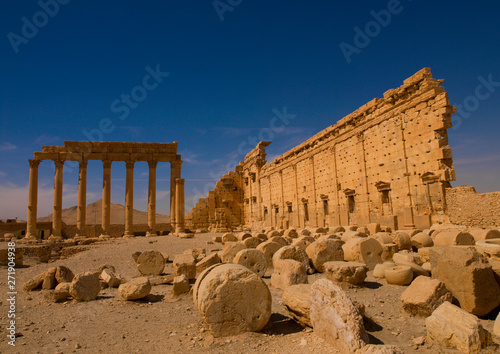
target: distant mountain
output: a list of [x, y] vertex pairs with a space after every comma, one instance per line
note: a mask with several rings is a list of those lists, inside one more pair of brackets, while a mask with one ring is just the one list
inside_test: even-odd
[[[86, 211], [86, 225], [101, 224], [102, 208], [102, 200], [98, 200], [88, 205]], [[111, 224], [124, 224], [125, 216], [125, 207], [120, 204], [111, 204], [111, 212], [110, 210], [111, 218]], [[69, 225], [77, 223], [77, 206], [73, 206], [62, 210], [62, 220], [64, 223]], [[134, 224], [147, 224], [148, 216], [148, 212], [139, 211], [134, 209], [133, 214], [133, 220]], [[166, 215], [156, 214], [156, 223], [170, 223], [170, 217]], [[45, 217], [37, 218], [38, 222], [48, 222], [52, 221], [52, 214]]]

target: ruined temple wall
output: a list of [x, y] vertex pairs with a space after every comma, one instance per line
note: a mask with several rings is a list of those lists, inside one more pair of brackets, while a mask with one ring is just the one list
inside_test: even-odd
[[[231, 207], [225, 209], [232, 219], [250, 227], [274, 227], [279, 228], [336, 225], [365, 225], [371, 222], [377, 222], [395, 228], [429, 227], [433, 222], [446, 220], [445, 190], [455, 178], [455, 174], [446, 129], [451, 128], [451, 114], [455, 112], [455, 107], [450, 106], [447, 94], [441, 84], [443, 80], [433, 79], [429, 68], [424, 68], [405, 81], [401, 87], [386, 91], [382, 99], [375, 98], [357, 110], [271, 162], [266, 161], [266, 148], [271, 142], [261, 142], [247, 154], [244, 161], [232, 172], [239, 176], [234, 182], [244, 191], [232, 199]], [[215, 206], [203, 206], [193, 209], [190, 215], [193, 220], [206, 220], [204, 209], [213, 214], [213, 209], [219, 210], [222, 197], [227, 191], [219, 184], [211, 193]], [[210, 226], [220, 223], [220, 216], [214, 215], [207, 220]]]
[[244, 214], [243, 199], [244, 195], [243, 188], [243, 181], [241, 175], [241, 166], [236, 166], [234, 171], [230, 171], [217, 182], [214, 190], [209, 192], [207, 198], [201, 198], [187, 215], [186, 220], [186, 226], [192, 230], [204, 228], [208, 228], [219, 231], [224, 231], [232, 229], [242, 225], [245, 217]]
[[[260, 177], [245, 188], [246, 209], [252, 209], [252, 216], [247, 210], [245, 218], [249, 225], [284, 227], [290, 226], [294, 227], [355, 224], [363, 225], [373, 221], [394, 227], [428, 226], [434, 220], [440, 220], [445, 214], [444, 190], [454, 178], [454, 170], [445, 130], [451, 126], [451, 115], [454, 111], [444, 90], [440, 85], [442, 81], [433, 79], [429, 69], [423, 69], [404, 82], [403, 86], [386, 92], [383, 99], [374, 99], [336, 124], [320, 132], [308, 140], [269, 163], [265, 163], [265, 147], [258, 147], [248, 154], [243, 164], [246, 177], [251, 171]], [[255, 207], [259, 208], [258, 191], [260, 187], [260, 206], [263, 210], [261, 217]]]
[[470, 227], [493, 228], [500, 228], [500, 192], [482, 193], [478, 193], [472, 186], [459, 186], [461, 187], [450, 188], [446, 190], [446, 200], [451, 223]]

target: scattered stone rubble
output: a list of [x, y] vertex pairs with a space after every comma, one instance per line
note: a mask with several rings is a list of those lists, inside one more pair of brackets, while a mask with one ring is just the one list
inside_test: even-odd
[[[364, 304], [354, 303], [343, 289], [363, 286], [368, 272], [373, 270], [373, 276], [395, 286], [407, 287], [400, 297], [402, 310], [412, 315], [427, 318], [427, 341], [436, 342], [466, 352], [477, 352], [491, 343], [491, 337], [500, 335], [500, 318], [496, 321], [493, 333], [488, 333], [481, 325], [477, 317], [489, 314], [500, 304], [500, 288], [497, 282], [500, 272], [500, 239], [489, 237], [497, 232], [465, 231], [461, 229], [412, 230], [389, 232], [380, 230], [380, 225], [370, 225], [362, 228], [363, 232], [340, 228], [332, 228], [336, 233], [330, 233], [327, 228], [276, 230], [236, 233], [214, 238], [214, 242], [224, 243], [222, 251], [208, 252], [204, 248], [190, 249], [173, 257], [172, 274], [163, 274], [168, 255], [152, 250], [132, 254], [139, 277], [128, 280], [121, 279], [113, 266], [104, 265], [95, 271], [76, 274], [64, 266], [53, 267], [29, 280], [24, 286], [24, 291], [46, 290], [48, 301], [59, 302], [72, 298], [76, 301], [97, 300], [100, 289], [107, 287], [118, 287], [118, 292], [123, 299], [131, 301], [147, 298], [155, 285], [171, 284], [173, 297], [191, 293], [204, 325], [214, 337], [230, 336], [249, 331], [260, 331], [267, 323], [271, 314], [271, 293], [263, 278], [270, 278], [270, 287], [282, 290], [281, 302], [288, 309], [290, 316], [303, 326], [312, 327], [314, 332], [341, 353], [401, 353], [403, 349], [392, 346], [370, 344], [363, 324]], [[321, 274], [319, 279], [309, 285], [309, 275], [316, 272]], [[416, 338], [416, 347], [426, 341]], [[393, 251], [386, 253], [388, 244]]]

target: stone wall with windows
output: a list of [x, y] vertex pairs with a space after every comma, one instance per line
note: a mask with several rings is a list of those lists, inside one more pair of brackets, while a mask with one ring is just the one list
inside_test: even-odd
[[[364, 225], [374, 222], [397, 229], [429, 226], [434, 222], [447, 222], [445, 191], [456, 177], [446, 130], [451, 127], [451, 114], [455, 113], [455, 107], [451, 106], [447, 94], [441, 84], [443, 80], [434, 79], [429, 68], [424, 68], [409, 78], [399, 88], [387, 90], [381, 99], [376, 98], [341, 120], [270, 162], [266, 161], [266, 148], [271, 142], [262, 140], [229, 175], [242, 193], [233, 195], [220, 185], [196, 206], [187, 217], [193, 221], [193, 226], [205, 225], [213, 227], [223, 219], [230, 219], [233, 227], [239, 222], [241, 226], [286, 228], [293, 227], [351, 225]], [[222, 208], [218, 217], [211, 209]], [[208, 200], [215, 200], [215, 205], [210, 206]]]

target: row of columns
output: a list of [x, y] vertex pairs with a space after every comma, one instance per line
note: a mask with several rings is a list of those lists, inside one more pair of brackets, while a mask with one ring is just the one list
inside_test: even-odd
[[[176, 233], [184, 232], [184, 179], [180, 178], [182, 161], [171, 162], [171, 183], [170, 187], [171, 225]], [[35, 159], [29, 159], [30, 168], [27, 225], [26, 238], [30, 239], [37, 238], [36, 220], [37, 215], [38, 179], [38, 168], [41, 160]], [[54, 160], [55, 166], [53, 216], [53, 234], [48, 238], [57, 240], [62, 238], [62, 208], [63, 172], [64, 160]], [[75, 237], [85, 237], [86, 221], [87, 160], [79, 161], [78, 197], [77, 208], [77, 233]], [[112, 161], [104, 159], [103, 164], [102, 216], [102, 237], [110, 237], [111, 197], [111, 167]], [[156, 236], [156, 169], [158, 161], [148, 161], [149, 168], [148, 191], [148, 227], [146, 236]], [[124, 237], [133, 237], [133, 177], [135, 161], [126, 161], [126, 184], [125, 207], [125, 228]]]

